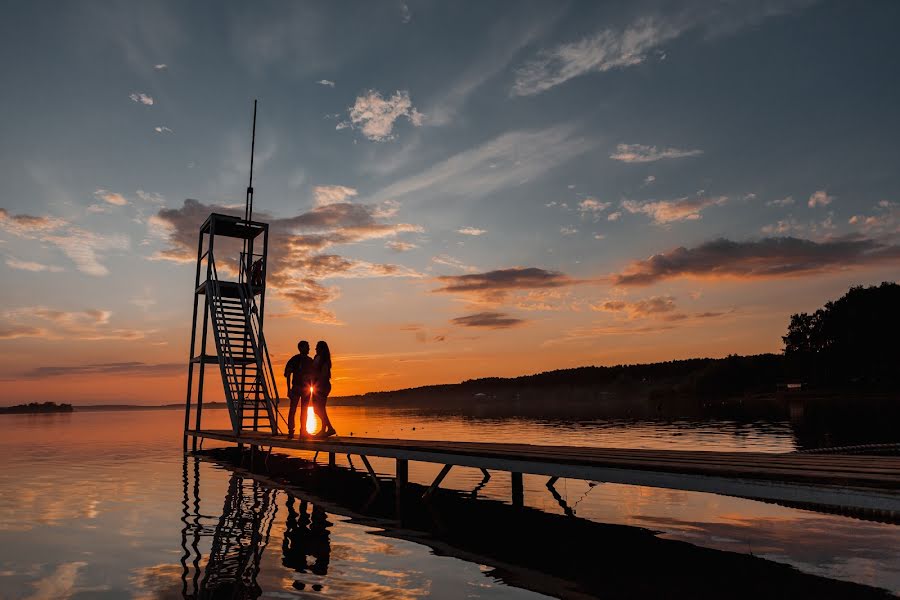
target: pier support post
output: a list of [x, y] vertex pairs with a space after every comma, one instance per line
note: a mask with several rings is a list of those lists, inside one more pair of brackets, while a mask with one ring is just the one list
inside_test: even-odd
[[523, 477], [522, 473], [514, 472], [511, 473], [512, 503], [514, 507], [524, 507], [524, 496]]
[[329, 467], [333, 469], [336, 465], [336, 456], [334, 452], [329, 452]]
[[448, 464], [444, 466], [435, 479], [429, 488], [423, 493], [422, 500], [428, 501], [434, 493], [439, 487], [442, 482], [446, 476], [451, 470], [453, 465]]
[[402, 513], [402, 495], [404, 490], [408, 483], [408, 460], [397, 458], [396, 463], [395, 494], [395, 508], [397, 517], [400, 518]]

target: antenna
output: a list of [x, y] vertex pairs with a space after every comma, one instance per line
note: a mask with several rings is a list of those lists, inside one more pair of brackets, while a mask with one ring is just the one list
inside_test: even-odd
[[252, 218], [253, 202], [253, 172], [255, 148], [255, 133], [256, 127], [257, 101], [255, 98], [254, 103], [253, 116], [250, 163], [249, 182], [246, 193], [245, 212], [245, 220], [249, 222]]

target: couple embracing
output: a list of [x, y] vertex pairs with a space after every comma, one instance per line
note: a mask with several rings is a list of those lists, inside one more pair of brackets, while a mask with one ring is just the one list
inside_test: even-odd
[[298, 343], [298, 353], [291, 358], [286, 365], [284, 374], [286, 379], [290, 404], [288, 423], [288, 438], [293, 437], [295, 430], [295, 421], [298, 404], [300, 405], [301, 424], [299, 434], [301, 438], [307, 435], [305, 424], [308, 408], [312, 404], [313, 409], [322, 423], [322, 428], [315, 436], [326, 437], [337, 434], [327, 414], [326, 405], [328, 396], [331, 390], [331, 370], [332, 362], [329, 348], [326, 342], [320, 340], [316, 346], [316, 354], [314, 358], [309, 357], [310, 348], [309, 343], [304, 340]]

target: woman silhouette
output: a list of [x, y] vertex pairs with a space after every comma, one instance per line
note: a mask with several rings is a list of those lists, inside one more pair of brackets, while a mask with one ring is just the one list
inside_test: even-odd
[[318, 435], [326, 437], [336, 435], [336, 431], [332, 425], [327, 414], [326, 403], [331, 390], [331, 371], [332, 361], [329, 347], [325, 341], [319, 341], [316, 345], [316, 354], [313, 360], [313, 369], [315, 380], [314, 394], [312, 402], [316, 413], [322, 421], [322, 428]]

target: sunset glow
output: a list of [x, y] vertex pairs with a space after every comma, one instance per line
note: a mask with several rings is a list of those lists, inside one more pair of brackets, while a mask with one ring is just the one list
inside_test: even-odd
[[[47, 43], [0, 68], [11, 92], [0, 99], [6, 122], [0, 210], [0, 353], [3, 402], [60, 401], [81, 404], [170, 404], [184, 398], [198, 227], [211, 212], [242, 214], [248, 174], [252, 99], [259, 98], [253, 216], [270, 224], [265, 324], [269, 353], [279, 374], [301, 340], [326, 340], [333, 351], [332, 396], [574, 367], [780, 351], [791, 313], [814, 310], [854, 285], [896, 281], [900, 258], [900, 185], [895, 60], [900, 53], [892, 21], [872, 6], [843, 14], [835, 3], [786, 1], [778, 10], [741, 2], [682, 11], [648, 2], [626, 11], [607, 3], [479, 8], [479, 16], [456, 4], [413, 10], [404, 22], [377, 5], [360, 7], [352, 34], [339, 7], [285, 4], [264, 12], [233, 4], [215, 29], [192, 4], [156, 4], [138, 19], [126, 11], [104, 14], [76, 3], [49, 13], [24, 2], [5, 21], [30, 23], [0, 38], [9, 57], [39, 38]], [[224, 275], [239, 243], [215, 247]], [[310, 23], [324, 33], [313, 40], [291, 33]], [[221, 389], [211, 389], [206, 399], [222, 400]]]

